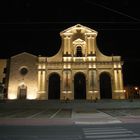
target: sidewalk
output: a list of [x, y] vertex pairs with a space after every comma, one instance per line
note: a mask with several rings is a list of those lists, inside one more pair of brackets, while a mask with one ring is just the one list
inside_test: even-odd
[[48, 125], [70, 125], [77, 124], [75, 125], [84, 124], [102, 124], [108, 124], [117, 123], [121, 123], [121, 121], [114, 117], [112, 117], [112, 116], [100, 111], [88, 111], [90, 112], [80, 111], [81, 112], [74, 110], [72, 112], [71, 118], [51, 118], [53, 119], [45, 118], [0, 118], [0, 125], [41, 125], [39, 126]]
[[[57, 100], [47, 101], [30, 101], [26, 100], [28, 101], [9, 101], [5, 103], [1, 102], [0, 105], [1, 114], [0, 115], [0, 125], [69, 125], [78, 124], [76, 125], [83, 124], [102, 124], [123, 123], [135, 123], [140, 122], [140, 100], [135, 100], [134, 102], [130, 102], [127, 100], [101, 100], [95, 103], [96, 102], [91, 102], [83, 100], [77, 100], [69, 102], [61, 102]], [[15, 118], [11, 116], [15, 116], [15, 112], [17, 109], [17, 113]], [[51, 116], [50, 119], [46, 117]], [[43, 118], [40, 117], [42, 114]], [[6, 116], [5, 118], [1, 116]], [[41, 112], [45, 112], [44, 114]], [[38, 118], [36, 117], [39, 116]]]
[[89, 124], [87, 125], [94, 124], [106, 124], [117, 123], [121, 123], [121, 121], [114, 117], [112, 117], [112, 116], [100, 111], [90, 112], [77, 112], [73, 110], [72, 117], [73, 121], [74, 119], [75, 124]]
[[31, 125], [38, 126], [53, 125], [73, 125], [74, 123], [72, 119], [42, 119], [44, 118], [38, 119], [33, 119], [35, 118], [30, 119], [24, 118], [26, 119], [22, 118], [10, 118], [6, 119], [2, 118], [1, 120], [0, 118], [0, 125], [17, 125], [15, 126], [21, 125], [26, 126], [30, 125], [33, 126]]
[[140, 116], [126, 116], [122, 117], [118, 117], [119, 120], [123, 123], [140, 123]]
[[140, 123], [140, 115], [138, 116], [120, 116], [114, 117], [110, 115], [100, 111], [94, 112], [78, 112], [74, 110], [72, 112], [71, 118], [51, 118], [53, 119], [45, 118], [0, 118], [0, 125], [32, 125], [37, 126], [54, 125], [88, 125], [93, 125], [110, 124], [127, 123]]

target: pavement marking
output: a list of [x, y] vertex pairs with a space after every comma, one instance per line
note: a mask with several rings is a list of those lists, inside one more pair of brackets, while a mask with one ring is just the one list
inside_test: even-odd
[[49, 119], [51, 119], [55, 117], [62, 109], [57, 110], [52, 116], [51, 115]]
[[6, 118], [9, 117], [7, 118], [12, 117], [15, 115], [13, 113], [19, 112], [17, 110], [16, 111], [12, 111], [7, 113], [7, 112], [0, 113], [0, 118]]
[[102, 135], [105, 134], [121, 134], [130, 133], [134, 133], [131, 131], [122, 131], [112, 132], [108, 132], [104, 131], [106, 132], [85, 132], [86, 136], [88, 134], [95, 134], [93, 135], [102, 134]]
[[140, 135], [135, 133], [132, 131], [126, 129], [122, 127], [114, 127], [116, 128], [110, 127], [110, 128], [108, 127], [106, 128], [83, 128], [83, 132], [86, 139], [101, 139], [106, 140], [104, 139], [108, 140], [107, 139], [111, 140], [111, 139], [113, 140], [115, 137], [115, 140], [140, 140]]
[[102, 128], [83, 128], [83, 131], [86, 132], [94, 131], [97, 132], [112, 131], [124, 131], [128, 130], [122, 127], [104, 127]]
[[25, 118], [29, 118], [27, 119], [35, 117], [38, 115], [46, 111], [41, 111], [39, 112], [34, 114], [30, 116], [29, 116]]
[[[136, 138], [121, 138], [121, 140], [140, 140], [140, 138], [138, 137]], [[114, 139], [102, 139], [105, 140], [120, 140], [120, 138], [116, 138]]]
[[86, 136], [86, 138], [93, 138], [98, 139], [96, 138], [100, 139], [98, 138], [104, 138], [102, 139], [107, 138], [120, 138], [121, 140], [122, 137], [126, 137], [124, 138], [128, 137], [132, 137], [139, 136], [138, 134], [118, 134], [120, 135], [116, 134], [118, 135], [95, 135], [91, 136], [90, 134], [90, 136]]
[[[19, 110], [18, 110], [14, 112], [13, 111], [12, 115], [9, 115], [4, 118], [15, 118], [20, 115], [21, 115], [27, 112], [28, 111], [23, 110], [25, 111]], [[14, 113], [15, 114], [13, 114], [13, 113]]]
[[73, 135], [75, 136], [69, 135], [43, 135], [45, 136], [38, 135], [32, 136], [34, 135], [27, 135], [29, 136], [21, 135], [9, 135], [5, 136], [0, 136], [0, 139], [3, 140], [19, 139], [22, 140], [56, 140], [60, 139], [65, 140], [81, 140], [82, 138], [82, 136], [78, 135]]
[[87, 121], [89, 122], [85, 121], [75, 121], [75, 124], [85, 124], [89, 125], [92, 124], [90, 125], [97, 124], [110, 124], [119, 123], [123, 123], [119, 120], [115, 120], [111, 121], [104, 121], [96, 122], [98, 121], [92, 122], [94, 121]]

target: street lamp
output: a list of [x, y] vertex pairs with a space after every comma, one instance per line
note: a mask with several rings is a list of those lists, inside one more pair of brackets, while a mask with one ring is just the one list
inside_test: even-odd
[[134, 93], [134, 97], [137, 98], [138, 98], [139, 87], [138, 89], [138, 87], [134, 87], [134, 91], [135, 89]]
[[138, 87], [134, 87], [134, 88], [137, 92], [138, 88]]

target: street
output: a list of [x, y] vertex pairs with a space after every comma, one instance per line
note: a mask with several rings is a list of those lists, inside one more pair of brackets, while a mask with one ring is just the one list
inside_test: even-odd
[[[72, 103], [66, 104], [62, 103], [60, 107], [60, 103], [54, 107], [50, 106], [44, 108], [44, 103], [42, 108], [33, 108], [34, 106], [32, 105], [28, 107], [23, 107], [23, 104], [20, 108], [16, 108], [16, 105], [10, 105], [11, 108], [7, 108], [1, 107], [0, 112], [0, 140], [95, 140], [140, 140], [140, 109], [133, 106], [138, 103], [132, 104], [130, 106], [134, 108], [124, 108], [117, 109], [111, 108], [111, 109], [106, 106], [106, 109], [97, 109], [93, 107], [94, 103], [86, 104], [82, 102], [83, 103], [75, 104], [72, 109], [71, 104]], [[111, 103], [111, 107], [116, 103]], [[86, 108], [81, 107], [82, 104]], [[67, 104], [67, 108], [66, 107]]]
[[140, 140], [140, 124], [138, 123], [132, 123], [130, 124], [116, 124], [96, 125], [62, 125], [38, 126], [0, 126], [0, 140], [89, 140], [93, 139], [98, 140]]

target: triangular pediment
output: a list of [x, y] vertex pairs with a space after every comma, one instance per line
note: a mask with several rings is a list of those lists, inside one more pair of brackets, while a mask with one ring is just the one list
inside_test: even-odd
[[83, 40], [79, 38], [77, 39], [74, 41], [73, 40], [73, 44], [83, 44], [87, 43]]
[[97, 31], [96, 31], [92, 29], [87, 27], [80, 24], [78, 24], [76, 25], [71, 27], [61, 32], [60, 31], [60, 35], [67, 34], [73, 34], [78, 32], [85, 33], [92, 33], [97, 35]]

